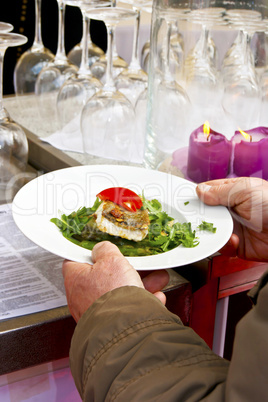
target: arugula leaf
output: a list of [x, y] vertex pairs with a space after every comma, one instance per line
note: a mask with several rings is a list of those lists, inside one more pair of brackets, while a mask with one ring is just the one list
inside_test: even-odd
[[[98, 241], [107, 240], [115, 244], [125, 256], [143, 256], [159, 254], [170, 250], [181, 245], [188, 248], [196, 247], [199, 243], [196, 232], [192, 230], [191, 223], [187, 222], [181, 223], [177, 222], [164, 211], [160, 202], [156, 199], [148, 200], [142, 194], [143, 208], [148, 210], [150, 222], [148, 234], [142, 241], [137, 242], [109, 235], [100, 231], [95, 224], [94, 214], [102, 201], [97, 197], [92, 207], [82, 207], [68, 215], [62, 214], [60, 218], [52, 218], [51, 222], [55, 224], [59, 229], [64, 237], [70, 241], [80, 246], [91, 250]], [[215, 233], [216, 229], [212, 223], [203, 222], [198, 228], [201, 230], [208, 230]]]
[[205, 230], [210, 232], [215, 233], [217, 229], [218, 228], [214, 227], [213, 223], [208, 222], [204, 221], [202, 221], [202, 222], [197, 228], [200, 230]]

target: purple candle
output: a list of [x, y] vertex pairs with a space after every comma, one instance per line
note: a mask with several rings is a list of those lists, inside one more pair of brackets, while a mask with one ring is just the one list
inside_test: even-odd
[[231, 155], [231, 143], [227, 140], [225, 136], [210, 129], [206, 122], [205, 124], [193, 131], [190, 137], [188, 154], [187, 175], [190, 179], [198, 183], [209, 180], [224, 178], [228, 175], [229, 169], [229, 163]]
[[233, 173], [238, 176], [245, 176], [247, 177], [254, 176], [262, 178], [266, 180], [268, 179], [268, 127], [258, 127], [245, 132], [236, 131], [231, 141], [233, 145], [233, 162], [232, 160]]

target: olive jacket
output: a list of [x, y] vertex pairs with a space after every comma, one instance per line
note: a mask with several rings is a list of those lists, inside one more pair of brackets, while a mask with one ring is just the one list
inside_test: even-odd
[[202, 339], [190, 328], [183, 325], [178, 317], [167, 310], [156, 297], [145, 290], [135, 287], [122, 287], [107, 293], [97, 300], [79, 320], [72, 341], [70, 352], [70, 365], [77, 388], [83, 400], [96, 402], [111, 401], [134, 402], [209, 401], [213, 402], [232, 401], [268, 401], [268, 272], [256, 289], [252, 290], [253, 300], [258, 303], [240, 322], [237, 327], [233, 356], [231, 363], [215, 355]]

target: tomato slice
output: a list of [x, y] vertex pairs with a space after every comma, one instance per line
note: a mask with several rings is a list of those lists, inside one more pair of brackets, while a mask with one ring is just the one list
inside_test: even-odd
[[113, 187], [104, 190], [97, 194], [97, 198], [98, 197], [102, 200], [108, 200], [113, 202], [119, 205], [132, 212], [136, 212], [136, 210], [141, 208], [143, 204], [141, 198], [134, 192], [126, 188], [120, 187]]

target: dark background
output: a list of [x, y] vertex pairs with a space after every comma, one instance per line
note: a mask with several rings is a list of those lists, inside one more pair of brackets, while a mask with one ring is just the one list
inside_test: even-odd
[[[35, 30], [35, 0], [9, 0], [1, 5], [0, 21], [11, 23], [14, 27], [13, 32], [19, 33], [28, 37], [28, 42], [24, 45], [20, 47], [8, 48], [6, 52], [4, 60], [3, 83], [3, 91], [5, 95], [14, 93], [13, 78], [13, 74], [16, 63], [21, 54], [29, 48], [33, 42]], [[44, 45], [55, 54], [57, 47], [58, 25], [58, 5], [56, 0], [42, 0], [41, 15], [42, 37]], [[78, 43], [80, 42], [82, 34], [82, 18], [79, 8], [70, 6], [66, 6], [65, 23], [65, 47], [67, 52]], [[105, 25], [101, 22], [95, 21], [91, 21], [91, 36], [94, 43], [99, 46], [105, 51], [107, 45]]]

